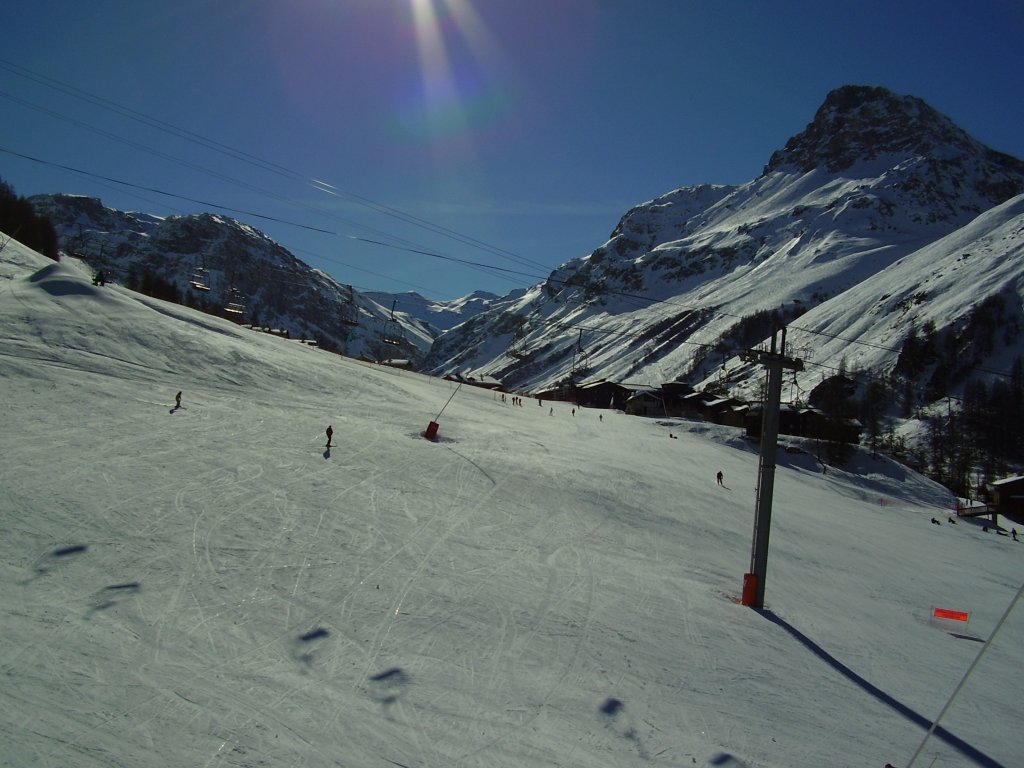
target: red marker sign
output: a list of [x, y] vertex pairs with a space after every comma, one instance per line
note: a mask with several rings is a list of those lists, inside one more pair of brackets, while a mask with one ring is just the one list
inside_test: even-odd
[[940, 608], [933, 608], [933, 618], [965, 622], [969, 622], [969, 612]]

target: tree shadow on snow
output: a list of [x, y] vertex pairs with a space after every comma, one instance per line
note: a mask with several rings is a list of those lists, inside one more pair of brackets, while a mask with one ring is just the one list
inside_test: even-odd
[[[932, 725], [932, 721], [920, 714], [868, 681], [829, 653], [817, 643], [783, 619], [767, 609], [762, 609], [757, 612], [784, 630], [821, 660], [866, 692], [912, 723], [927, 731]], [[982, 768], [1006, 768], [1001, 763], [950, 732], [941, 726], [937, 726], [933, 732], [934, 736]]]

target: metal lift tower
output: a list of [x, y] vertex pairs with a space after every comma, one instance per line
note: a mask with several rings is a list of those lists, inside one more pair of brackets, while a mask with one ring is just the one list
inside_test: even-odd
[[[758, 609], [763, 609], [776, 461], [783, 370], [803, 370], [803, 361], [785, 356], [786, 330], [773, 332], [770, 350], [749, 350], [741, 354], [743, 361], [760, 363], [766, 367], [768, 374], [768, 388], [763, 410], [757, 498], [750, 572], [744, 575], [742, 604]], [[781, 335], [781, 344], [776, 345]]]

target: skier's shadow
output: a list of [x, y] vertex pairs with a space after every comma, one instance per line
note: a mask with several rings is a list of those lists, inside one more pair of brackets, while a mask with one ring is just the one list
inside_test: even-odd
[[368, 692], [370, 696], [380, 703], [386, 716], [390, 717], [389, 711], [401, 698], [412, 682], [411, 677], [399, 667], [393, 667], [371, 676], [368, 682]]
[[329, 446], [324, 450], [323, 456], [325, 460], [330, 459], [331, 455], [331, 451]]
[[639, 735], [635, 722], [625, 711], [625, 704], [620, 700], [610, 696], [602, 704], [599, 709], [606, 727], [610, 730], [633, 744], [641, 758], [645, 760], [649, 759], [648, 752]]
[[303, 662], [307, 667], [312, 665], [314, 659], [317, 653], [323, 647], [325, 639], [330, 637], [330, 631], [323, 627], [317, 627], [316, 629], [309, 631], [298, 637], [295, 643], [295, 656], [297, 660]]

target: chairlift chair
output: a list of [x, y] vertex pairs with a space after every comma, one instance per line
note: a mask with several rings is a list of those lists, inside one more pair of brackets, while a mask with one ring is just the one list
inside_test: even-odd
[[397, 300], [394, 300], [389, 318], [385, 323], [382, 337], [383, 343], [398, 347], [402, 346], [406, 344], [406, 338], [401, 324], [395, 319], [394, 310]]
[[525, 322], [514, 329], [512, 340], [506, 351], [509, 356], [518, 360], [524, 359], [529, 356], [526, 350], [525, 340], [526, 332], [524, 329]]
[[210, 292], [208, 273], [204, 267], [196, 267], [189, 284], [192, 289], [203, 292]]
[[345, 302], [342, 306], [340, 312], [340, 321], [343, 326], [354, 327], [358, 325], [358, 309], [353, 302]]
[[229, 298], [223, 310], [229, 315], [240, 316], [244, 314], [245, 308], [244, 300], [240, 291], [236, 288], [232, 287], [229, 292]]
[[582, 345], [582, 329], [580, 329], [578, 341], [573, 354], [572, 370], [571, 375], [574, 382], [590, 371], [589, 355]]

